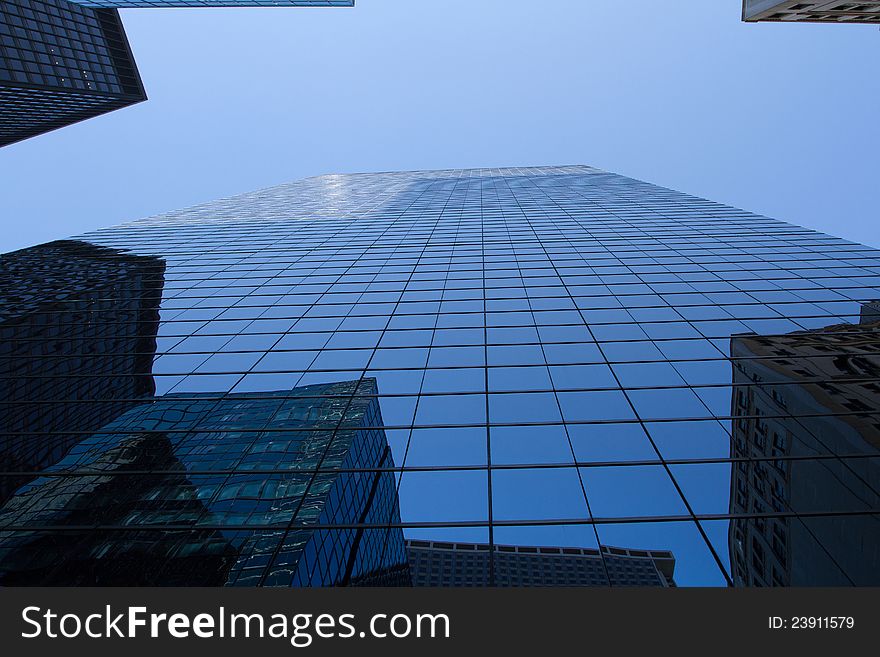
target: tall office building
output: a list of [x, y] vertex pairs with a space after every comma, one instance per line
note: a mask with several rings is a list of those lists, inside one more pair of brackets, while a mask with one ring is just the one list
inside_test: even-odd
[[117, 8], [143, 8], [182, 7], [353, 7], [356, 0], [70, 0], [80, 5], [88, 7]]
[[160, 258], [131, 255], [122, 251], [74, 240], [61, 240], [4, 255], [0, 260], [0, 471], [21, 473], [0, 479], [0, 505], [19, 486], [61, 459], [86, 433], [96, 431], [142, 400], [153, 396], [152, 362], [155, 351], [165, 264]]
[[0, 147], [4, 146], [144, 101], [147, 97], [116, 8], [165, 7], [349, 7], [354, 6], [354, 0], [3, 0], [0, 4]]
[[[736, 394], [733, 400], [733, 456], [739, 460], [733, 466], [731, 493], [731, 554], [734, 580], [745, 585], [800, 585], [816, 583], [831, 586], [858, 584], [876, 586], [880, 583], [880, 546], [877, 515], [858, 515], [843, 524], [839, 519], [822, 517], [821, 512], [829, 508], [877, 509], [880, 486], [880, 461], [875, 457], [880, 449], [880, 326], [874, 304], [864, 306], [860, 325], [845, 324], [781, 335], [744, 335], [731, 338]], [[747, 517], [749, 513], [784, 512], [775, 517]]]
[[768, 21], [777, 22], [787, 21], [833, 23], [847, 22], [852, 23], [880, 23], [880, 0], [862, 0], [858, 2], [843, 2], [839, 0], [812, 0], [808, 1], [798, 0], [744, 0], [743, 11], [743, 19], [750, 22]]
[[146, 100], [146, 96], [117, 11], [113, 9], [92, 9], [63, 0], [4, 0], [0, 5], [0, 147]]
[[480, 586], [519, 587], [541, 586], [546, 587], [604, 587], [611, 586], [664, 587], [675, 586], [674, 577], [675, 557], [667, 551], [633, 550], [604, 546], [600, 549], [564, 548], [543, 546], [495, 545], [426, 541], [410, 540], [406, 545], [413, 586], [450, 587], [476, 587]]
[[[501, 553], [574, 549], [603, 573], [613, 572], [611, 545], [626, 554], [674, 554], [676, 586], [749, 584], [734, 572], [741, 555], [730, 553], [731, 525], [792, 519], [833, 528], [787, 544], [794, 561], [833, 561], [847, 583], [862, 584], [878, 541], [877, 482], [868, 475], [877, 444], [826, 440], [825, 450], [765, 455], [736, 447], [737, 423], [754, 417], [734, 403], [738, 394], [767, 384], [735, 373], [750, 356], [732, 352], [732, 335], [786, 336], [846, 324], [856, 335], [874, 330], [860, 323], [863, 304], [880, 297], [880, 251], [586, 166], [569, 166], [321, 176], [83, 235], [80, 242], [165, 262], [152, 374], [155, 398], [143, 410], [168, 408], [167, 443], [157, 443], [158, 469], [191, 482], [180, 486], [180, 514], [244, 514], [237, 527], [252, 537], [252, 516], [287, 512], [259, 495], [259, 487], [301, 464], [332, 486], [340, 471], [388, 473], [395, 494], [380, 493], [399, 506], [399, 521], [388, 513], [342, 523], [310, 504], [308, 532], [368, 531], [377, 545], [398, 528], [411, 544], [486, 546], [488, 575], [478, 582], [503, 583]], [[226, 449], [236, 459], [243, 441], [268, 427], [263, 414], [228, 416], [221, 404], [278, 402], [277, 394], [335, 385], [333, 412], [297, 411], [315, 430], [348, 417], [344, 408], [375, 408], [372, 421], [345, 429], [380, 432], [389, 449], [388, 462], [363, 457], [355, 467], [329, 468], [319, 459], [298, 460], [260, 438], [252, 445], [267, 457], [228, 464], [222, 475], [249, 481], [223, 499], [193, 494], [215, 466], [199, 463]], [[814, 488], [808, 506], [731, 506], [732, 471], [743, 462], [757, 473], [769, 458], [804, 474], [832, 468], [833, 476], [803, 481]], [[809, 427], [840, 426], [845, 416], [876, 417], [865, 397], [879, 392], [864, 385], [850, 403], [778, 405], [777, 416]], [[157, 496], [154, 511], [91, 504], [88, 519], [108, 532], [126, 530], [131, 512], [158, 522], [166, 504]], [[210, 396], [221, 403], [213, 429], [235, 429], [194, 441], [180, 435], [196, 430], [181, 405], [187, 399], [200, 408]], [[93, 437], [107, 430], [86, 432], [58, 466], [70, 477], [96, 475], [75, 465], [85, 452], [97, 463], [114, 460], [122, 445], [92, 455]], [[294, 552], [272, 548], [253, 562], [260, 575], [241, 583], [290, 583], [289, 572], [275, 580], [275, 565], [293, 568]], [[135, 408], [104, 425], [125, 429], [127, 459], [140, 451]], [[785, 376], [821, 387], [837, 376], [824, 367], [790, 367]], [[0, 532], [41, 532], [22, 506], [22, 515], [0, 517]], [[847, 358], [872, 353], [869, 340], [846, 345]], [[69, 394], [91, 379], [84, 371], [65, 376]], [[816, 567], [797, 583], [825, 584], [824, 569]], [[838, 354], [831, 345], [800, 357], [809, 362]], [[20, 487], [11, 501], [34, 495], [43, 478]], [[28, 354], [12, 355], [9, 368], [30, 367]], [[67, 527], [54, 522], [48, 541], [59, 541]], [[847, 532], [862, 545], [834, 538]], [[91, 403], [109, 393], [95, 387]]]

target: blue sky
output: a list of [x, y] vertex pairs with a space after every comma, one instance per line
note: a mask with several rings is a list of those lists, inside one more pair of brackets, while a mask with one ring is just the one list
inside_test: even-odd
[[589, 164], [880, 247], [880, 224], [876, 217], [880, 100], [880, 79], [873, 72], [880, 50], [877, 26], [835, 25], [741, 24], [739, 0], [552, 0], [358, 0], [356, 9], [211, 9], [125, 10], [122, 15], [150, 101], [0, 150], [3, 225], [0, 252], [311, 175], [339, 172], [551, 164]]

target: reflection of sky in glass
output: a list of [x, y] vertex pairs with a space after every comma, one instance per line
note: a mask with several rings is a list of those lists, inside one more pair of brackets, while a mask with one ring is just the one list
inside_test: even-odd
[[[880, 296], [880, 257], [872, 249], [587, 167], [341, 176], [311, 179], [106, 230], [87, 237], [99, 244], [160, 256], [167, 262], [153, 372], [157, 395], [250, 395], [366, 378], [375, 379], [384, 432], [395, 466], [401, 521], [407, 538], [504, 545], [665, 550], [674, 553], [677, 585], [740, 584], [729, 553], [740, 530], [772, 532], [750, 513], [770, 512], [789, 564], [797, 561], [803, 525], [830, 521], [868, 533], [867, 559], [877, 535], [868, 512], [877, 510], [877, 467], [866, 459], [878, 445], [860, 424], [848, 443], [817, 445], [810, 431], [786, 416], [809, 412], [826, 417], [823, 431], [842, 433], [834, 405], [817, 402], [811, 388], [791, 397], [805, 376], [795, 364], [780, 371], [770, 351], [731, 362], [731, 336], [773, 336], [849, 323], [866, 340], [847, 348], [857, 354], [871, 352], [869, 328], [858, 327], [863, 303]], [[777, 447], [793, 483], [777, 488], [756, 450], [764, 431], [735, 396], [744, 389], [764, 416], [780, 415], [779, 425], [798, 448]], [[803, 554], [846, 549], [820, 530]], [[731, 492], [760, 479], [747, 493], [754, 508], [735, 509]], [[821, 507], [796, 484], [808, 479], [828, 493]], [[855, 459], [829, 466], [813, 459], [845, 453]], [[842, 556], [836, 567], [854, 582], [861, 576]], [[753, 469], [739, 476], [732, 454]], [[786, 355], [796, 360], [798, 344], [790, 343]], [[738, 438], [752, 446], [731, 453]], [[771, 391], [772, 371], [783, 386]], [[756, 380], [750, 362], [765, 368]], [[780, 579], [799, 577], [792, 566]]]

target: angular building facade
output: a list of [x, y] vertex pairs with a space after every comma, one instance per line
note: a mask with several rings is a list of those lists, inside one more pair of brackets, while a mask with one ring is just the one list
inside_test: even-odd
[[744, 0], [743, 11], [743, 20], [751, 22], [767, 21], [774, 22], [790, 22], [851, 23], [880, 23], [880, 0], [862, 0], [858, 2], [843, 2], [839, 0], [812, 0], [808, 1], [796, 0]]
[[[155, 343], [142, 348], [150, 355], [151, 396], [81, 431], [64, 456], [44, 466], [10, 461], [11, 494], [0, 517], [0, 570], [7, 582], [56, 582], [46, 565], [76, 535], [75, 567], [85, 583], [112, 576], [115, 561], [95, 557], [112, 551], [123, 560], [151, 541], [169, 552], [141, 581], [159, 583], [201, 545], [213, 555], [203, 566], [218, 582], [251, 585], [420, 583], [425, 570], [413, 559], [416, 546], [486, 553], [469, 583], [440, 570], [436, 580], [474, 585], [583, 583], [590, 572], [599, 585], [626, 585], [647, 565], [676, 586], [825, 584], [873, 583], [880, 537], [876, 443], [869, 434], [877, 415], [870, 302], [880, 298], [880, 251], [587, 166], [564, 166], [321, 176], [137, 221], [77, 238], [112, 255], [162, 260], [165, 273], [155, 284], [158, 318]], [[772, 541], [772, 527], [807, 527], [806, 534], [789, 533], [780, 551], [799, 574], [759, 575], [743, 540]], [[71, 370], [51, 393], [57, 405], [99, 405], [116, 399], [112, 390], [86, 384], [105, 375]], [[772, 412], [774, 424], [799, 438], [802, 448], [767, 451], [753, 435]], [[11, 439], [63, 432], [68, 428], [33, 417], [29, 426], [13, 426]], [[37, 353], [10, 353], [6, 371], [32, 371]], [[122, 498], [113, 489], [119, 476], [144, 477]], [[777, 379], [779, 401], [747, 402]], [[123, 345], [97, 341], [92, 352], [112, 360]], [[127, 327], [97, 308], [90, 325]], [[64, 305], [82, 302], [58, 292], [57, 322], [65, 323]], [[315, 481], [327, 492], [314, 500], [303, 488]], [[311, 442], [295, 442], [288, 431], [313, 432]], [[758, 366], [771, 357], [790, 357], [789, 365]], [[12, 297], [19, 283], [13, 276], [0, 298]], [[787, 474], [776, 483], [765, 472], [771, 466]], [[808, 432], [838, 431], [811, 444]], [[143, 377], [120, 363], [120, 377]], [[822, 342], [821, 349], [798, 346], [806, 339]], [[613, 575], [629, 563], [630, 580]], [[762, 352], [754, 336], [771, 341]]]
[[4, 0], [0, 5], [0, 147], [4, 146], [144, 101], [147, 97], [116, 8], [168, 7], [353, 7], [354, 0], [31, 0]]
[[406, 544], [413, 586], [448, 587], [480, 587], [484, 586], [507, 587], [589, 587], [606, 586], [664, 587], [675, 586], [673, 577], [675, 560], [671, 553], [645, 550], [632, 550], [604, 546], [600, 549], [560, 548], [544, 546], [500, 545], [470, 544], [424, 541], [415, 540]]
[[106, 8], [152, 8], [175, 7], [353, 7], [356, 0], [70, 0], [85, 7]]
[[[737, 393], [733, 401], [732, 454], [736, 459], [731, 484], [731, 554], [734, 579], [745, 585], [802, 585], [816, 583], [833, 586], [880, 584], [880, 541], [876, 540], [877, 516], [859, 514], [846, 521], [821, 515], [823, 510], [836, 507], [870, 510], [877, 507], [880, 487], [880, 461], [875, 457], [880, 449], [880, 323], [874, 303], [863, 307], [859, 325], [843, 324], [782, 335], [738, 335], [730, 339]], [[769, 517], [756, 515], [779, 510], [788, 513]]]
[[151, 372], [155, 351], [165, 266], [161, 258], [140, 256], [75, 240], [61, 240], [7, 254], [0, 259], [0, 471], [21, 474], [0, 479], [0, 505], [14, 490], [45, 468], [56, 464], [86, 434], [97, 430], [140, 402], [153, 396], [155, 390]]
[[93, 9], [62, 0], [4, 0], [0, 5], [0, 147], [146, 100], [146, 96], [117, 11], [113, 9]]

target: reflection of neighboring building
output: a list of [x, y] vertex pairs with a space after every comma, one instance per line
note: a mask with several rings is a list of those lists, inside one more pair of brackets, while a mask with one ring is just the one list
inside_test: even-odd
[[[732, 458], [749, 460], [732, 464], [731, 515], [789, 513], [788, 517], [733, 518], [730, 529], [730, 553], [735, 585], [880, 585], [880, 518], [864, 512], [877, 508], [880, 485], [880, 453], [880, 324], [870, 322], [876, 309], [869, 305], [863, 309], [861, 326], [848, 324], [775, 336], [744, 335], [731, 338], [734, 377]], [[835, 517], [806, 517], [827, 512], [839, 512]], [[856, 458], [808, 458], [843, 454]], [[792, 519], [791, 513], [806, 516]]]
[[868, 302], [862, 304], [860, 314], [860, 324], [864, 325], [873, 323], [880, 322], [880, 301], [877, 300]]
[[409, 585], [402, 529], [387, 527], [400, 521], [392, 457], [383, 431], [374, 378], [361, 381], [306, 386], [285, 392], [226, 395], [172, 395], [135, 407], [72, 449], [67, 457], [37, 480], [21, 488], [0, 511], [0, 527], [11, 529], [0, 542], [0, 583], [36, 585], [262, 585], [266, 586]]
[[743, 20], [751, 22], [765, 21], [778, 22], [811, 22], [834, 23], [844, 22], [859, 23], [880, 23], [880, 0], [861, 0], [857, 2], [843, 2], [836, 0], [744, 0], [743, 11]]
[[[0, 469], [7, 472], [37, 472], [59, 461], [75, 443], [103, 427], [155, 391], [151, 370], [156, 343], [165, 265], [160, 258], [139, 256], [70, 239], [54, 242], [4, 255], [0, 259]], [[34, 476], [0, 478], [0, 505], [15, 489]]]
[[[167, 551], [157, 549], [155, 532], [127, 531], [123, 533], [95, 530], [63, 534], [56, 532], [20, 532], [0, 542], [0, 581], [5, 585], [61, 585], [87, 583], [106, 586], [168, 584], [196, 581], [206, 585], [221, 585], [228, 562], [235, 557], [234, 548], [219, 530], [208, 528], [165, 533], [161, 541], [176, 546], [177, 556], [169, 561]], [[132, 434], [89, 461], [89, 470], [100, 474], [48, 478], [12, 499], [0, 513], [4, 523], [11, 516], [17, 524], [49, 525], [54, 521], [86, 527], [122, 525], [132, 518], [155, 514], [161, 504], [162, 512], [180, 519], [199, 520], [206, 525], [211, 525], [210, 511], [204, 506], [166, 434]], [[144, 471], [150, 474], [124, 476], [124, 471]]]
[[[518, 546], [496, 545], [493, 554], [487, 544], [410, 540], [406, 544], [414, 586], [442, 587], [480, 586], [519, 587], [537, 586], [550, 587], [575, 586], [647, 586], [668, 587], [675, 586], [673, 575], [675, 560], [672, 552], [639, 550], [602, 546], [601, 550], [587, 548]], [[494, 582], [489, 574], [494, 568]]]

